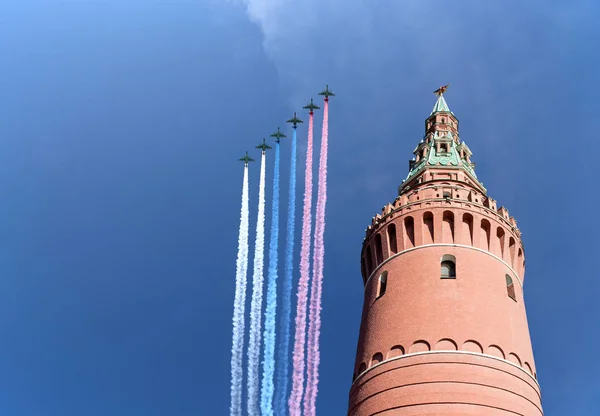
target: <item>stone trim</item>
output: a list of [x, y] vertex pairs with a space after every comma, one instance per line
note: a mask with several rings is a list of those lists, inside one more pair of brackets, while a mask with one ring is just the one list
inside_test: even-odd
[[465, 248], [470, 249], [481, 252], [488, 255], [493, 257], [503, 263], [513, 274], [516, 278], [520, 285], [522, 292], [523, 290], [523, 282], [513, 268], [501, 258], [493, 254], [486, 250], [479, 248], [467, 245], [458, 244], [442, 243], [433, 243], [410, 248], [402, 251], [391, 256], [386, 259], [374, 269], [365, 282], [364, 287], [365, 289], [372, 277], [377, 274], [378, 271], [391, 260], [405, 253], [424, 248], [440, 246]]
[[462, 354], [485, 357], [506, 363], [520, 370], [531, 378], [540, 391], [541, 392], [540, 386], [537, 380], [523, 368], [512, 362], [511, 361], [487, 354], [467, 351], [453, 350], [436, 350], [434, 351], [427, 351], [414, 353], [410, 353], [386, 359], [368, 368], [357, 376], [351, 386], [351, 390], [353, 389], [356, 382], [371, 370], [383, 365], [389, 362], [405, 358], [430, 354]]

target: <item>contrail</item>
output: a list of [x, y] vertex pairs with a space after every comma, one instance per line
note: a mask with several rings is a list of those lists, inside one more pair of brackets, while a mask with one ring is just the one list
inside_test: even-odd
[[261, 160], [260, 172], [258, 214], [256, 229], [255, 250], [253, 276], [253, 287], [250, 312], [250, 328], [248, 352], [248, 414], [251, 416], [260, 416], [259, 398], [260, 382], [259, 368], [260, 364], [261, 330], [261, 314], [263, 299], [263, 289], [264, 277], [263, 273], [264, 261], [265, 217], [265, 179], [266, 149], [263, 149]]
[[275, 394], [275, 414], [279, 416], [286, 416], [288, 387], [290, 330], [291, 300], [293, 281], [293, 261], [295, 230], [296, 190], [296, 124], [294, 124], [291, 147], [290, 177], [289, 184], [289, 198], [287, 228], [287, 237], [285, 255], [284, 273], [284, 278], [282, 290], [282, 305], [280, 321], [280, 339], [278, 355], [277, 380]]
[[312, 225], [311, 211], [312, 207], [312, 181], [313, 137], [314, 114], [311, 109], [309, 116], [307, 149], [305, 173], [305, 182], [301, 247], [300, 276], [297, 293], [297, 302], [295, 322], [295, 339], [293, 351], [293, 372], [292, 389], [288, 403], [290, 416], [301, 416], [301, 406], [304, 384], [305, 359], [306, 326], [308, 295], [308, 287], [310, 276], [310, 250], [311, 246], [310, 241]]
[[324, 106], [324, 114], [322, 132], [322, 138], [320, 154], [315, 231], [314, 242], [313, 278], [311, 289], [310, 300], [307, 357], [307, 384], [304, 401], [304, 416], [316, 416], [316, 400], [318, 389], [318, 370], [320, 359], [319, 343], [321, 320], [320, 314], [324, 259], [325, 208], [327, 197], [327, 162], [328, 140], [328, 99], [326, 95]]
[[244, 317], [247, 277], [248, 257], [248, 244], [249, 212], [248, 205], [249, 201], [248, 190], [248, 163], [246, 162], [244, 169], [242, 193], [241, 216], [238, 243], [238, 250], [236, 266], [236, 284], [234, 305], [233, 326], [232, 356], [231, 361], [231, 393], [230, 416], [242, 416], [242, 395], [243, 369], [242, 365], [243, 357], [245, 322]]
[[261, 406], [262, 416], [273, 416], [273, 410], [274, 379], [275, 359], [275, 335], [278, 261], [279, 206], [279, 177], [280, 151], [279, 140], [277, 140], [275, 147], [275, 162], [273, 182], [273, 193], [269, 262], [266, 308], [265, 315], [264, 343], [263, 366], [263, 375], [261, 391]]

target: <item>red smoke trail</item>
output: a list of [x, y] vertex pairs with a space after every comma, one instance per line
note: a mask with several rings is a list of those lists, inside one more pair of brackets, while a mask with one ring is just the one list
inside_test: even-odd
[[301, 416], [301, 404], [303, 392], [305, 364], [306, 322], [307, 317], [306, 314], [308, 299], [308, 286], [310, 278], [310, 240], [312, 224], [311, 210], [312, 208], [312, 175], [313, 153], [313, 136], [314, 114], [311, 109], [309, 117], [307, 150], [305, 174], [305, 185], [303, 215], [300, 270], [300, 276], [297, 294], [297, 306], [295, 322], [295, 340], [293, 352], [293, 376], [292, 389], [288, 403], [290, 416]]
[[304, 416], [316, 416], [316, 400], [318, 389], [318, 371], [320, 359], [319, 343], [321, 320], [321, 299], [324, 261], [324, 241], [325, 219], [325, 209], [327, 197], [327, 164], [328, 142], [328, 96], [324, 103], [324, 114], [322, 132], [322, 138], [320, 154], [317, 201], [314, 244], [313, 271], [313, 279], [310, 297], [309, 320], [307, 357], [307, 385], [304, 400]]

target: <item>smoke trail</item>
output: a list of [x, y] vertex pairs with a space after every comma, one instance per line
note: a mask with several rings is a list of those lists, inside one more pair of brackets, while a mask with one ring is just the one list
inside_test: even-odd
[[259, 190], [258, 217], [256, 228], [255, 250], [253, 276], [253, 288], [250, 313], [250, 328], [248, 352], [248, 414], [251, 416], [260, 416], [259, 399], [259, 391], [260, 385], [259, 378], [261, 331], [261, 312], [263, 300], [263, 286], [264, 278], [263, 274], [264, 258], [265, 216], [265, 176], [266, 154], [263, 150], [261, 160]]
[[306, 314], [308, 299], [308, 287], [310, 276], [310, 249], [312, 196], [312, 170], [313, 148], [313, 130], [314, 116], [312, 110], [309, 116], [305, 179], [301, 249], [300, 276], [297, 294], [297, 302], [295, 322], [295, 340], [293, 352], [293, 374], [292, 389], [288, 403], [290, 416], [301, 416], [301, 404], [303, 392], [305, 365], [306, 319]]
[[246, 164], [244, 168], [242, 195], [241, 216], [238, 243], [238, 250], [236, 266], [236, 284], [234, 305], [233, 326], [232, 356], [231, 361], [231, 393], [230, 416], [242, 416], [242, 392], [243, 370], [242, 366], [243, 356], [244, 333], [245, 329], [244, 314], [247, 277], [248, 257], [248, 233], [249, 223], [248, 219], [249, 215], [248, 202], [248, 165]]
[[322, 132], [322, 138], [320, 154], [318, 186], [314, 244], [313, 277], [309, 313], [308, 345], [307, 350], [307, 384], [304, 402], [304, 416], [316, 416], [316, 398], [318, 390], [318, 370], [320, 359], [319, 343], [321, 320], [320, 314], [324, 259], [324, 242], [326, 194], [327, 189], [327, 162], [328, 140], [328, 101], [326, 97], [324, 105], [324, 114]]
[[281, 416], [285, 416], [287, 407], [286, 402], [288, 390], [289, 354], [290, 331], [291, 300], [293, 281], [293, 261], [295, 230], [296, 188], [296, 129], [294, 126], [291, 147], [290, 179], [289, 184], [289, 198], [287, 227], [287, 235], [284, 270], [285, 273], [282, 290], [283, 297], [282, 302], [281, 316], [280, 339], [278, 355], [277, 380], [275, 395], [275, 414]]
[[279, 143], [275, 144], [275, 162], [273, 184], [273, 197], [270, 241], [267, 295], [265, 317], [264, 342], [263, 367], [263, 375], [261, 393], [261, 408], [263, 416], [273, 416], [273, 410], [274, 379], [275, 359], [275, 329], [277, 286], [279, 215], [279, 176], [280, 154]]

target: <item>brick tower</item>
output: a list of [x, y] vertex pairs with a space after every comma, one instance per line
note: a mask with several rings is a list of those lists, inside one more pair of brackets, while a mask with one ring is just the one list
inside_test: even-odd
[[515, 220], [504, 207], [498, 207], [476, 176], [469, 147], [459, 139], [458, 120], [449, 109], [443, 95], [447, 87], [436, 90], [438, 97], [432, 112], [425, 122], [425, 136], [415, 148], [408, 175], [399, 188], [399, 196], [372, 219], [363, 245], [361, 262], [364, 287], [364, 303], [348, 416], [395, 415], [515, 415], [534, 416], [543, 414], [523, 296], [524, 254], [520, 233]]

